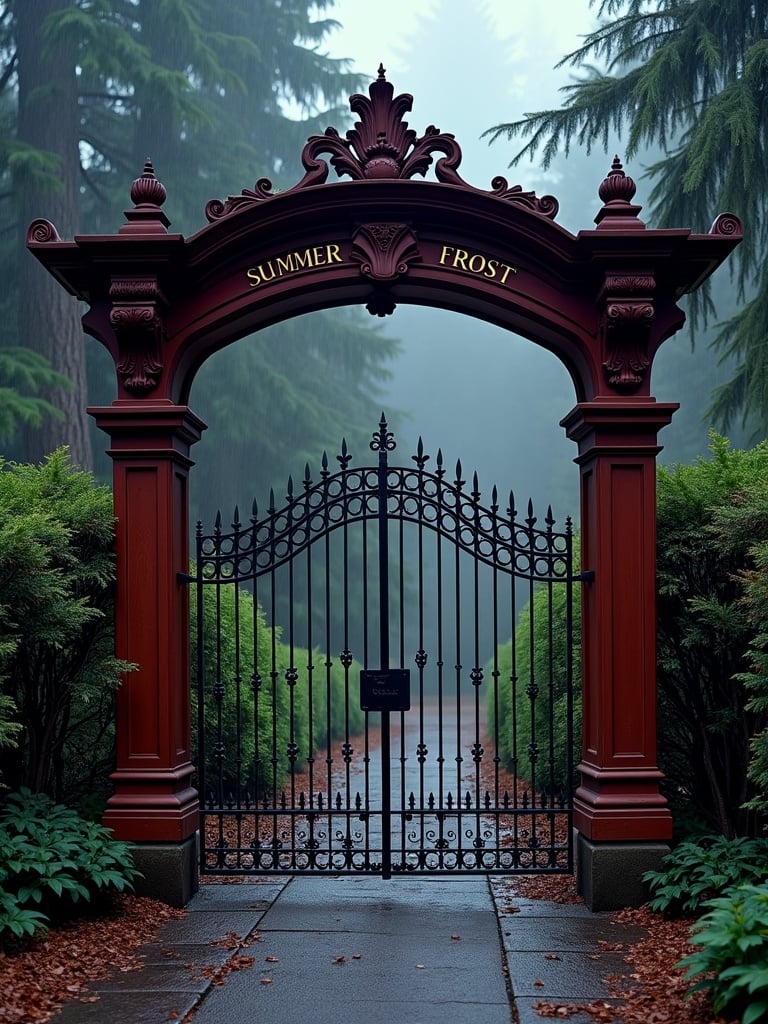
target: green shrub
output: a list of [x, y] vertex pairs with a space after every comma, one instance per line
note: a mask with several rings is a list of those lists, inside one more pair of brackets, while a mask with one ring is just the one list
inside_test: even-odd
[[134, 867], [129, 845], [113, 839], [109, 830], [95, 823], [82, 820], [76, 812], [52, 801], [49, 797], [23, 789], [8, 796], [0, 817], [0, 946], [45, 929], [51, 921], [65, 918], [79, 902], [93, 903], [97, 898], [131, 889], [140, 872]]
[[760, 835], [763, 824], [760, 815], [745, 807], [758, 793], [748, 777], [750, 739], [764, 730], [768, 716], [750, 701], [743, 675], [749, 668], [748, 651], [758, 631], [744, 602], [744, 573], [755, 569], [755, 545], [768, 542], [768, 441], [748, 451], [732, 449], [726, 439], [712, 434], [709, 458], [700, 458], [692, 465], [659, 468], [657, 511], [658, 561], [658, 647], [659, 763], [668, 778], [664, 791], [674, 809], [684, 802], [706, 823], [706, 828], [727, 835]]
[[730, 839], [717, 835], [705, 835], [694, 839], [683, 841], [664, 857], [662, 870], [646, 872], [643, 878], [650, 886], [653, 897], [648, 904], [652, 910], [674, 915], [698, 913], [704, 902], [721, 895], [738, 885], [760, 882], [768, 876], [768, 840], [740, 838]]
[[[0, 677], [4, 694], [0, 715], [6, 745], [0, 749], [0, 774], [9, 789], [27, 788], [71, 801], [105, 786], [113, 765], [113, 700], [121, 673], [130, 667], [114, 658], [113, 598], [114, 560], [114, 514], [110, 488], [95, 485], [91, 475], [71, 467], [66, 449], [59, 449], [38, 466], [0, 462]], [[8, 726], [16, 727], [16, 735], [9, 735]], [[18, 749], [7, 747], [9, 737]]]
[[[220, 798], [247, 792], [253, 797], [276, 800], [292, 768], [301, 772], [310, 756], [347, 734], [360, 733], [365, 717], [359, 706], [359, 665], [353, 662], [346, 670], [338, 659], [328, 660], [323, 652], [282, 644], [280, 628], [273, 630], [266, 622], [264, 612], [247, 590], [228, 585], [205, 587], [202, 612], [202, 642], [206, 788], [215, 790]], [[193, 646], [198, 644], [197, 593], [193, 587], [192, 598]], [[197, 683], [198, 669], [196, 659], [193, 665], [193, 714], [197, 714], [199, 695]], [[312, 705], [311, 742], [310, 737], [310, 678]], [[222, 745], [216, 756], [220, 728]], [[215, 696], [218, 681], [220, 698]], [[289, 749], [296, 755], [291, 761]]]
[[[750, 762], [747, 773], [756, 791], [746, 806], [758, 812], [764, 820], [768, 820], [768, 729], [764, 723], [768, 722], [768, 543], [764, 542], [751, 547], [751, 552], [754, 562], [754, 569], [742, 571], [743, 595], [742, 604], [755, 632], [748, 651], [748, 671], [738, 675], [749, 695], [746, 707], [763, 725], [750, 740]], [[768, 504], [768, 491], [751, 495], [752, 503]]]
[[[494, 658], [485, 666], [484, 675], [488, 680], [498, 676], [498, 695], [492, 686], [487, 690], [489, 724], [492, 734], [498, 724], [498, 754], [506, 766], [520, 778], [530, 782], [535, 774], [536, 788], [561, 788], [566, 776], [566, 752], [568, 748], [568, 709], [566, 643], [566, 586], [554, 585], [551, 596], [545, 587], [536, 590], [532, 602], [525, 605], [520, 614], [513, 643], [511, 639], [499, 647]], [[578, 684], [580, 665], [580, 603], [575, 590], [573, 612], [573, 726], [572, 775], [580, 759], [581, 696]], [[533, 760], [529, 747], [534, 730], [538, 750]], [[579, 564], [578, 539], [574, 539], [573, 565]], [[528, 688], [531, 679], [535, 680], [538, 692], [533, 698]], [[550, 738], [550, 706], [553, 714], [553, 731]], [[531, 618], [533, 614], [533, 639], [531, 644]]]
[[685, 969], [686, 980], [696, 980], [690, 991], [709, 990], [715, 1013], [741, 1014], [741, 1024], [756, 1024], [768, 1021], [768, 882], [758, 885], [742, 885], [723, 896], [709, 901], [707, 911], [693, 928], [689, 941], [700, 948], [682, 960], [677, 966]]

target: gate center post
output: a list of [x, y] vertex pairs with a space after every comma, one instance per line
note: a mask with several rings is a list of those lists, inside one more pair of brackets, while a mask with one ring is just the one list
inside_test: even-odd
[[[394, 447], [394, 439], [382, 414], [379, 431], [371, 443], [371, 448], [378, 451], [378, 525], [379, 581], [380, 669], [384, 672], [390, 668], [389, 635], [389, 546], [388, 491], [387, 485], [388, 467], [387, 451]], [[391, 767], [390, 714], [389, 710], [381, 710], [381, 777], [382, 878], [387, 879], [391, 878], [392, 861], [391, 842]]]

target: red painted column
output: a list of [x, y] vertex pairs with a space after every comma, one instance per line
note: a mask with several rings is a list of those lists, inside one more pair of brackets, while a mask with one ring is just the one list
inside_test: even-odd
[[103, 820], [119, 839], [153, 843], [178, 843], [193, 835], [199, 825], [197, 792], [191, 787], [189, 669], [189, 599], [187, 586], [177, 582], [177, 572], [189, 572], [188, 479], [190, 446], [198, 441], [205, 426], [186, 406], [144, 401], [119, 401], [108, 407], [89, 409], [99, 426], [110, 435], [113, 469], [117, 567], [116, 618], [116, 655], [139, 668], [126, 674], [117, 694], [117, 763], [112, 778], [115, 788]]
[[584, 837], [595, 842], [640, 842], [669, 840], [673, 823], [664, 797], [660, 793], [656, 746], [656, 463], [658, 431], [669, 423], [677, 405], [657, 403], [650, 398], [581, 402], [562, 422], [569, 437], [578, 443], [581, 478], [581, 542], [583, 570], [595, 570], [594, 582], [584, 584], [582, 600], [583, 725], [581, 783], [575, 794], [574, 825]]

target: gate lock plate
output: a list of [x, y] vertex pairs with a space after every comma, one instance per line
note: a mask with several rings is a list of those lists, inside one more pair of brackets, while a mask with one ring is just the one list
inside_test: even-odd
[[410, 709], [410, 669], [389, 669], [387, 670], [360, 670], [360, 703], [362, 711], [406, 711]]

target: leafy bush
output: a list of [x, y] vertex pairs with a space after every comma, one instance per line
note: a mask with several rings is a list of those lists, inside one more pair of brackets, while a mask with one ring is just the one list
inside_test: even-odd
[[130, 667], [114, 658], [113, 602], [114, 556], [114, 517], [110, 488], [95, 485], [92, 476], [70, 466], [66, 449], [59, 449], [38, 466], [0, 462], [0, 670], [5, 700], [0, 714], [7, 717], [2, 732], [8, 739], [8, 724], [16, 725], [18, 750], [0, 749], [0, 774], [9, 789], [24, 787], [70, 800], [104, 786], [113, 762], [113, 696], [122, 672]]
[[[749, 695], [746, 707], [762, 723], [768, 722], [768, 541], [752, 546], [750, 552], [754, 560], [754, 569], [742, 571], [743, 594], [742, 604], [755, 632], [748, 651], [749, 670], [738, 675]], [[768, 728], [764, 725], [750, 740], [750, 762], [747, 775], [755, 787], [755, 794], [747, 804], [748, 808], [757, 811], [764, 819], [768, 819]], [[768, 490], [750, 496], [753, 504], [768, 505]]]
[[648, 904], [652, 910], [677, 915], [698, 912], [704, 902], [718, 896], [739, 885], [763, 881], [768, 875], [768, 840], [740, 838], [730, 839], [716, 835], [707, 835], [684, 841], [664, 857], [662, 870], [645, 872], [644, 878], [654, 895]]
[[[693, 809], [710, 829], [729, 836], [761, 834], [763, 822], [759, 814], [745, 807], [758, 793], [746, 774], [751, 757], [750, 738], [762, 733], [768, 717], [755, 692], [749, 702], [744, 673], [749, 669], [748, 650], [755, 642], [756, 626], [744, 601], [744, 574], [754, 572], [756, 545], [768, 543], [768, 441], [748, 451], [731, 449], [727, 440], [712, 434], [709, 458], [699, 458], [693, 465], [659, 469], [657, 512], [658, 560], [658, 648], [659, 762], [667, 777], [665, 792], [674, 808], [683, 802]], [[768, 695], [768, 679], [763, 675], [762, 692]]]
[[[300, 771], [317, 750], [327, 748], [333, 740], [362, 731], [365, 717], [359, 706], [359, 666], [354, 661], [346, 670], [337, 659], [327, 659], [324, 653], [282, 644], [280, 631], [267, 625], [264, 613], [249, 592], [230, 584], [218, 587], [206, 587], [202, 611], [202, 641], [206, 789], [218, 789], [220, 798], [246, 791], [260, 800], [265, 795], [275, 799], [292, 768]], [[197, 596], [195, 587], [192, 596], [193, 646], [198, 645]], [[196, 715], [199, 705], [197, 660], [193, 666], [193, 711]], [[310, 687], [312, 704], [311, 738], [310, 734]]]
[[697, 979], [690, 991], [710, 990], [714, 1012], [741, 1013], [741, 1024], [756, 1024], [768, 1021], [768, 882], [758, 885], [742, 885], [725, 895], [708, 901], [708, 910], [692, 929], [690, 942], [701, 947], [681, 961], [677, 966], [685, 969], [686, 981]]
[[[566, 588], [557, 584], [550, 595], [546, 588], [539, 588], [521, 611], [514, 638], [499, 647], [494, 658], [485, 666], [484, 677], [491, 678], [498, 672], [498, 702], [492, 686], [487, 690], [490, 730], [498, 726], [498, 753], [505, 765], [519, 777], [530, 783], [534, 775], [538, 791], [544, 788], [560, 789], [566, 776], [566, 757], [568, 733], [568, 718], [566, 644]], [[573, 613], [573, 666], [574, 676], [572, 778], [576, 779], [575, 768], [580, 759], [581, 698], [579, 685], [580, 602], [575, 591]], [[532, 761], [529, 746], [534, 729], [538, 747], [537, 755]], [[579, 564], [578, 538], [574, 538], [573, 565]], [[534, 698], [528, 690], [531, 679], [536, 681], [538, 691]], [[550, 739], [550, 706], [553, 714], [553, 732]], [[533, 615], [533, 644], [530, 638]]]
[[6, 945], [26, 935], [31, 936], [46, 928], [51, 921], [67, 916], [78, 902], [93, 903], [97, 898], [131, 889], [134, 881], [140, 874], [133, 864], [129, 845], [113, 839], [109, 830], [95, 823], [85, 821], [72, 810], [54, 802], [48, 796], [23, 789], [19, 793], [10, 794], [0, 815], [0, 945]]

